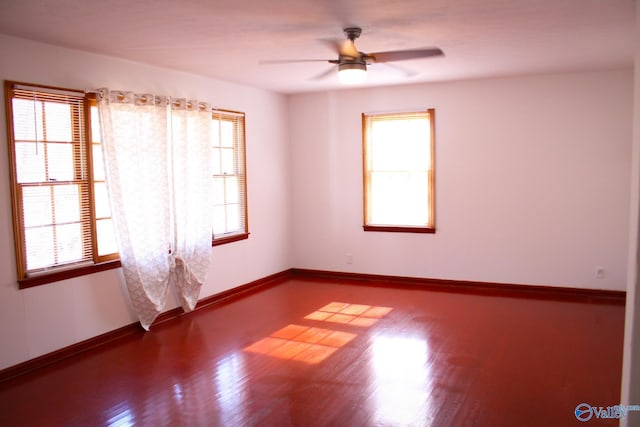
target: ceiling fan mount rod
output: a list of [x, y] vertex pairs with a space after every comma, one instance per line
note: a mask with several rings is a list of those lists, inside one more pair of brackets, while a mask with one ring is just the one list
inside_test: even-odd
[[347, 27], [343, 29], [343, 30], [348, 39], [352, 41], [352, 42], [356, 40], [361, 34], [363, 30], [359, 27]]

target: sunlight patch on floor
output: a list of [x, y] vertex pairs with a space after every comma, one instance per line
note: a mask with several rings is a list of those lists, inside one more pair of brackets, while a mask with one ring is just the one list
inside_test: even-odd
[[[320, 363], [340, 348], [356, 338], [357, 334], [343, 331], [294, 324], [290, 324], [245, 348], [247, 352], [262, 354], [287, 360], [294, 360], [312, 364]], [[375, 306], [337, 302], [333, 302], [303, 317], [307, 320], [335, 323], [360, 327], [370, 327], [393, 309], [389, 307]]]

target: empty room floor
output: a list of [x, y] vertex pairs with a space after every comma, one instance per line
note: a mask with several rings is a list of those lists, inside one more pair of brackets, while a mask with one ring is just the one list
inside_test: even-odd
[[[151, 332], [134, 334], [49, 366], [0, 383], [0, 425], [7, 426], [488, 426], [576, 426], [576, 405], [608, 406], [619, 404], [624, 318], [624, 306], [618, 301], [538, 298], [532, 293], [478, 292], [440, 288], [397, 287], [294, 277], [226, 303], [215, 304], [153, 326]], [[617, 425], [617, 420], [592, 419], [587, 425]]]

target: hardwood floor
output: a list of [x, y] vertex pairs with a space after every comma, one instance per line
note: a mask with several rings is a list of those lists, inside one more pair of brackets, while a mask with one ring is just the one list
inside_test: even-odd
[[[624, 307], [615, 303], [595, 303], [405, 288], [340, 283], [334, 280], [294, 278], [227, 304], [210, 307], [152, 327], [151, 332], [133, 335], [36, 371], [0, 383], [0, 426], [393, 426], [580, 426], [574, 411], [579, 403], [605, 407], [619, 403], [624, 315]], [[617, 420], [592, 418], [585, 426], [617, 425]]]

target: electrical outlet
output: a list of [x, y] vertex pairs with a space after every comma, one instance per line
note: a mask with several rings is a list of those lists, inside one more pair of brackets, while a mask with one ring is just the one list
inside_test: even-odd
[[346, 253], [346, 263], [348, 264], [352, 264], [353, 262], [353, 258], [352, 254], [348, 253], [347, 255]]
[[596, 269], [595, 273], [595, 277], [598, 279], [603, 279], [605, 276], [605, 271], [604, 267], [600, 266], [597, 266]]

